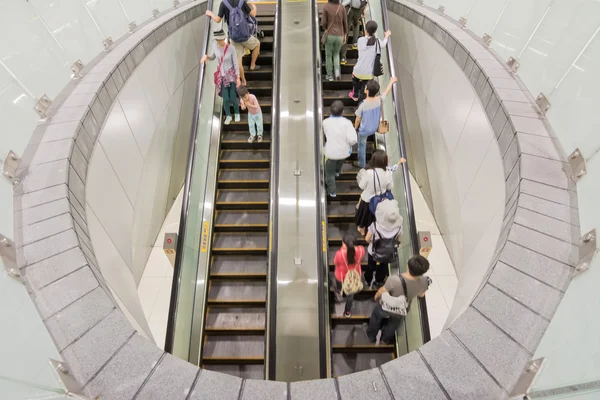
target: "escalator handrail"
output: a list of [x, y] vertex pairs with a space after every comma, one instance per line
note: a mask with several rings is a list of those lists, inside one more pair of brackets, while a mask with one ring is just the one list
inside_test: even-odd
[[321, 249], [323, 243], [327, 241], [325, 230], [327, 226], [326, 196], [321, 183], [324, 179], [323, 157], [322, 156], [323, 142], [322, 125], [323, 115], [321, 49], [318, 0], [311, 0], [312, 7], [311, 12], [313, 28], [312, 36], [313, 42], [313, 58], [317, 64], [313, 71], [313, 89], [315, 113], [314, 118], [316, 161], [317, 166], [315, 169], [316, 177], [317, 222], [317, 240], [316, 247], [322, 255], [318, 259], [318, 273], [319, 334], [320, 338], [319, 345], [321, 378], [328, 378], [330, 374], [330, 357], [329, 298], [328, 294], [329, 288], [329, 270], [327, 248]]
[[[178, 301], [182, 263], [184, 255], [184, 247], [189, 210], [191, 183], [195, 162], [196, 146], [201, 105], [204, 93], [203, 88], [203, 82], [205, 75], [206, 67], [205, 63], [199, 65], [198, 80], [195, 96], [189, 148], [182, 199], [182, 204], [175, 259], [167, 325], [164, 350], [165, 352], [172, 353], [173, 349]], [[210, 40], [210, 29], [211, 25], [210, 20], [206, 22], [204, 29], [204, 39], [201, 54], [206, 55]], [[207, 9], [212, 10], [214, 0], [207, 0]]]
[[269, 202], [269, 251], [267, 285], [267, 293], [268, 297], [267, 310], [265, 358], [266, 378], [270, 380], [276, 380], [276, 335], [277, 295], [277, 262], [278, 222], [279, 194], [278, 187], [279, 165], [279, 145], [280, 107], [281, 51], [280, 47], [281, 39], [281, 2], [277, 1], [276, 5], [274, 29], [273, 50], [274, 55], [273, 62], [273, 75], [271, 141], [271, 156]]
[[[402, 165], [405, 197], [408, 220], [410, 230], [409, 234], [413, 252], [415, 255], [420, 253], [419, 239], [415, 216], [408, 164], [408, 161]], [[392, 89], [392, 100], [394, 112], [394, 117], [398, 133], [397, 137], [400, 151], [400, 156], [408, 160], [407, 155], [404, 133], [401, 116], [398, 110], [401, 104], [398, 89], [399, 81]], [[420, 319], [423, 343], [427, 343], [431, 339], [426, 300], [425, 297], [418, 297], [418, 301], [421, 319]], [[394, 58], [391, 42], [392, 38], [390, 36], [386, 48], [390, 78], [395, 77]], [[389, 30], [389, 23], [387, 6], [387, 2], [392, 0], [383, 0], [381, 3], [384, 31]]]

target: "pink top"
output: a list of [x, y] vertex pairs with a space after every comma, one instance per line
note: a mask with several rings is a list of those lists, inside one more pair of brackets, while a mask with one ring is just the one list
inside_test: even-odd
[[257, 99], [254, 95], [250, 94], [249, 95], [250, 101], [247, 103], [240, 99], [240, 104], [246, 107], [247, 108], [249, 113], [255, 115], [261, 113], [261, 109], [259, 103]]

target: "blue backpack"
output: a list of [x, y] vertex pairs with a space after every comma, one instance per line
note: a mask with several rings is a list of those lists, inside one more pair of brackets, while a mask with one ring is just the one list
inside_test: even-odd
[[362, 111], [361, 119], [361, 123], [359, 129], [359, 134], [362, 136], [369, 136], [374, 134], [378, 131], [379, 125], [381, 118], [381, 106], [375, 108], [367, 110]]
[[234, 9], [227, 0], [223, 0], [223, 4], [227, 7], [229, 11], [228, 32], [230, 39], [237, 43], [242, 43], [247, 41], [250, 37], [250, 26], [246, 15], [242, 9], [242, 8], [246, 0], [240, 0], [237, 6]]
[[379, 186], [379, 190], [382, 191], [382, 190], [378, 174], [377, 174], [375, 169], [373, 169], [374, 179], [373, 178], [374, 192], [374, 196], [370, 200], [369, 205], [369, 209], [372, 214], [375, 215], [376, 209], [379, 203], [386, 200], [393, 200], [394, 198], [392, 193], [388, 189], [377, 196], [377, 188], [375, 184], [376, 180]]

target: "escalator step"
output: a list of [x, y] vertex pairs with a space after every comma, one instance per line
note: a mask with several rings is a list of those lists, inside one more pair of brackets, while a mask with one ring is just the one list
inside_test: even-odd
[[210, 303], [218, 302], [223, 304], [245, 302], [251, 307], [253, 303], [264, 302], [266, 298], [266, 291], [267, 283], [258, 281], [240, 281], [236, 282], [222, 281], [211, 281], [208, 297], [209, 304]]
[[[376, 304], [372, 297], [370, 298], [355, 298], [352, 305], [351, 311], [353, 317], [360, 318], [369, 318]], [[333, 296], [329, 301], [334, 302], [335, 318], [331, 319], [337, 323], [353, 323], [352, 319], [347, 319], [343, 317], [345, 302], [335, 302]]]
[[332, 372], [334, 377], [337, 377], [369, 369], [376, 368], [387, 362], [391, 361], [393, 358], [393, 353], [353, 354], [341, 354], [333, 354], [332, 359]]
[[362, 191], [358, 185], [359, 184], [355, 181], [337, 181], [336, 184], [336, 189], [338, 194], [343, 193], [361, 195]]
[[203, 362], [206, 363], [209, 361], [216, 363], [260, 363], [264, 362], [264, 353], [265, 337], [262, 335], [251, 336], [243, 335], [231, 335], [223, 336], [219, 335], [215, 336], [210, 335], [205, 337], [205, 341], [203, 355]]
[[237, 330], [241, 331], [246, 330], [262, 330], [264, 335], [266, 316], [266, 308], [236, 308], [210, 307], [207, 316], [206, 327], [208, 331], [221, 330]]
[[217, 372], [239, 377], [245, 379], [264, 379], [264, 365], [255, 365], [251, 364], [245, 365], [215, 365], [207, 364], [202, 366], [202, 368]]
[[269, 199], [269, 193], [268, 189], [260, 190], [236, 189], [218, 190], [216, 205], [218, 209], [246, 209], [250, 208], [255, 209], [268, 209]]
[[229, 255], [219, 255], [213, 257], [211, 265], [211, 274], [266, 274], [268, 265], [268, 260], [266, 256], [255, 256], [245, 255], [241, 256]]
[[269, 182], [270, 176], [270, 169], [220, 169], [218, 179], [219, 183], [230, 182], [232, 183], [237, 182], [242, 183], [261, 182]]
[[331, 219], [333, 217], [349, 217], [354, 218], [356, 211], [356, 206], [357, 202], [353, 201], [333, 201], [327, 206], [327, 211], [328, 219]]
[[215, 225], [218, 228], [233, 228], [237, 227], [249, 229], [259, 227], [266, 229], [268, 225], [269, 215], [267, 210], [232, 210], [230, 211], [219, 211], [216, 216]]
[[[221, 136], [221, 143], [234, 142], [247, 142], [249, 135], [249, 130], [242, 130], [240, 131], [228, 131], [224, 132]], [[269, 131], [265, 131], [263, 134], [263, 143], [269, 143], [271, 136]], [[253, 145], [257, 145], [259, 143], [253, 143]]]
[[262, 250], [266, 251], [268, 243], [268, 232], [249, 232], [247, 233], [215, 233], [214, 236], [212, 247], [213, 252], [217, 252], [230, 251], [234, 253], [237, 252], [244, 252], [250, 250]]
[[366, 324], [361, 324], [356, 325], [340, 324], [333, 327], [331, 331], [331, 344], [337, 348], [342, 347], [349, 347], [365, 346], [366, 348], [374, 346], [376, 345], [369, 341], [366, 335]]

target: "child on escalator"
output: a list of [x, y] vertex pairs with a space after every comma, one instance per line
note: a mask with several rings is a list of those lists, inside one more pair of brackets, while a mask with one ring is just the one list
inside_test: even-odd
[[250, 136], [248, 139], [248, 143], [254, 143], [256, 138], [258, 143], [262, 143], [263, 139], [263, 117], [261, 108], [256, 96], [252, 95], [245, 86], [241, 86], [236, 90], [240, 99], [240, 105], [242, 110], [248, 109], [248, 120]]

